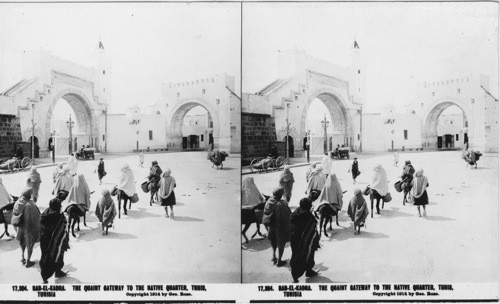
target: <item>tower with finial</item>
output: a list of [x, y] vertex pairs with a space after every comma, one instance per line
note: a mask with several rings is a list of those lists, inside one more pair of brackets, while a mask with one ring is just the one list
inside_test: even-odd
[[99, 36], [99, 41], [96, 47], [95, 54], [95, 68], [94, 70], [96, 82], [95, 85], [95, 95], [98, 96], [98, 102], [100, 103], [109, 104], [111, 101], [111, 89], [112, 65], [111, 60], [106, 54], [104, 44]]
[[354, 36], [354, 41], [351, 50], [351, 69], [352, 73], [350, 89], [354, 98], [354, 102], [357, 103], [364, 104], [366, 100], [366, 64], [364, 59], [360, 53], [360, 46], [358, 42]]

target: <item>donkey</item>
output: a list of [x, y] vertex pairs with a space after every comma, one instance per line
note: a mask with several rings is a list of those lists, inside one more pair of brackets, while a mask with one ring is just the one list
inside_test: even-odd
[[246, 235], [246, 232], [253, 222], [254, 223], [255, 223], [257, 227], [257, 231], [253, 234], [251, 238], [253, 239], [258, 233], [260, 237], [264, 235], [260, 232], [260, 226], [262, 218], [262, 216], [257, 216], [256, 212], [262, 211], [264, 210], [265, 204], [270, 197], [271, 196], [264, 195], [265, 199], [265, 203], [260, 203], [253, 207], [249, 209], [242, 209], [241, 218], [242, 225], [245, 225], [241, 233], [245, 239], [245, 243], [248, 243], [248, 239]]
[[11, 219], [5, 218], [4, 211], [10, 211], [11, 214], [15, 203], [18, 199], [18, 197], [10, 195], [13, 199], [13, 202], [7, 205], [0, 209], [0, 223], [4, 223], [4, 233], [0, 236], [0, 240], [5, 234], [8, 237], [10, 237], [10, 235], [8, 231], [8, 226], [10, 223], [11, 225], [10, 220]]
[[[84, 226], [87, 227], [86, 222], [86, 216], [87, 210], [83, 209], [83, 210], [76, 204], [72, 204], [67, 207], [65, 211], [68, 215], [68, 233], [71, 231], [72, 236], [76, 238], [76, 236], [74, 232], [74, 227], [76, 223], [77, 225], [77, 231], [80, 231], [80, 217], [84, 216], [83, 217]], [[90, 195], [94, 193], [95, 192], [91, 190]], [[66, 198], [65, 196], [63, 200]]]
[[[314, 212], [314, 216], [319, 220], [320, 230], [319, 234], [321, 238], [321, 234], [322, 230], [324, 234], [327, 238], [329, 236], [326, 231], [328, 223], [330, 224], [329, 230], [333, 230], [332, 226], [333, 216], [337, 217], [336, 218], [336, 226], [340, 226], [338, 222], [338, 210], [333, 209], [330, 205], [325, 203], [319, 206], [317, 210]], [[317, 200], [322, 191], [316, 190], [312, 190], [309, 195], [309, 199], [313, 202]], [[317, 216], [319, 212], [319, 217]], [[346, 193], [347, 191], [342, 192]]]
[[403, 201], [403, 205], [405, 205], [406, 202], [408, 202], [409, 197], [408, 195], [412, 188], [411, 183], [406, 181], [408, 180], [407, 178], [402, 181], [402, 188], [404, 195]]

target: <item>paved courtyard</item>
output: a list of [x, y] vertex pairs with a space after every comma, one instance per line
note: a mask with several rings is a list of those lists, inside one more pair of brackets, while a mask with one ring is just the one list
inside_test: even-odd
[[[227, 157], [223, 170], [216, 170], [206, 158], [206, 152], [185, 152], [181, 153], [146, 154], [145, 168], [139, 168], [138, 155], [114, 155], [108, 158], [103, 156], [108, 174], [103, 180], [103, 185], [99, 186], [95, 171], [98, 161], [79, 161], [78, 172], [84, 174], [91, 190], [96, 192], [91, 196], [91, 212], [87, 216], [87, 228], [82, 225], [77, 238], [70, 237], [70, 249], [65, 255], [65, 270], [69, 270], [68, 276], [60, 279], [50, 278], [49, 283], [69, 284], [74, 283], [140, 283], [163, 282], [193, 282], [240, 283], [240, 238], [238, 228], [240, 221], [240, 155]], [[102, 188], [111, 188], [119, 181], [119, 169], [123, 163], [128, 163], [134, 172], [140, 201], [133, 205], [127, 216], [115, 220], [115, 229], [110, 229], [109, 235], [103, 236], [94, 210]], [[170, 168], [177, 182], [176, 194], [175, 219], [165, 218], [163, 207], [157, 205], [149, 206], [149, 193], [143, 193], [139, 186], [146, 178], [152, 160], [157, 160], [162, 169]], [[0, 239], [0, 283], [42, 283], [39, 266], [40, 252], [39, 244], [35, 245], [33, 259], [37, 264], [28, 270], [19, 263], [21, 252], [18, 241], [4, 238]], [[54, 167], [39, 168], [42, 180], [40, 196], [38, 204], [41, 212], [47, 208], [53, 187], [52, 178]], [[0, 175], [8, 191], [17, 196], [24, 187], [27, 172]], [[9, 226], [10, 235], [15, 235], [13, 227]]]
[[[300, 281], [313, 283], [330, 282], [496, 282], [498, 278], [498, 218], [498, 154], [487, 154], [479, 160], [477, 169], [471, 170], [461, 158], [461, 151], [401, 153], [399, 167], [394, 167], [392, 155], [360, 155], [359, 162], [361, 174], [358, 178], [358, 184], [354, 185], [348, 170], [353, 160], [335, 160], [334, 168], [343, 189], [348, 191], [344, 196], [344, 206], [339, 216], [340, 227], [333, 225], [333, 231], [328, 238], [321, 236], [321, 247], [315, 257], [316, 264], [315, 269], [320, 271], [319, 277], [308, 279], [302, 277]], [[387, 171], [393, 201], [386, 204], [380, 215], [368, 216], [367, 227], [363, 228], [360, 235], [354, 235], [352, 224], [346, 213], [348, 203], [355, 187], [364, 188], [369, 183], [373, 167], [380, 162]], [[243, 282], [292, 282], [289, 265], [291, 250], [288, 243], [283, 258], [288, 262], [286, 266], [278, 268], [271, 263], [272, 250], [267, 239], [258, 237], [243, 245]], [[430, 204], [427, 208], [427, 218], [418, 217], [416, 207], [402, 204], [402, 194], [395, 191], [393, 185], [401, 174], [402, 166], [407, 159], [411, 160], [416, 169], [423, 168], [430, 185], [428, 189]], [[305, 174], [307, 167], [297, 167], [290, 169], [296, 178], [290, 205], [293, 211], [306, 190]], [[268, 195], [278, 186], [279, 172], [274, 173], [246, 175], [242, 177], [253, 176], [260, 191]], [[248, 238], [255, 232], [255, 225], [247, 233]]]

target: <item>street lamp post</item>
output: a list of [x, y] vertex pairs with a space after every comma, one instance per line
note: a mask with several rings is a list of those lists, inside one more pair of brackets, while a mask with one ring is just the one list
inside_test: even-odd
[[138, 136], [140, 131], [138, 129], [136, 132], [137, 137], [136, 146], [136, 151], [139, 152], [139, 138]]
[[288, 166], [289, 164], [289, 104], [287, 101], [286, 106], [287, 104], [287, 109], [286, 126], [286, 162]]
[[51, 135], [52, 139], [51, 145], [53, 146], [51, 146], [52, 154], [52, 162], [55, 163], [55, 146], [56, 136], [56, 132], [55, 129]]
[[306, 138], [306, 151], [307, 159], [307, 163], [310, 163], [310, 147], [311, 143], [310, 138], [310, 130], [308, 130]]
[[32, 121], [31, 119], [32, 124], [32, 128], [31, 145], [31, 153], [32, 165], [35, 165], [34, 148], [35, 148], [34, 146], [35, 128], [34, 117], [34, 113], [35, 103], [32, 103]]
[[69, 119], [70, 120], [66, 122], [67, 126], [69, 129], [69, 153], [70, 155], [73, 151], [72, 146], [72, 139], [73, 141], [72, 134], [72, 129], [74, 125], [74, 123], [71, 118], [71, 114], [70, 113]]
[[329, 123], [326, 118], [326, 114], [324, 114], [324, 120], [321, 121], [322, 125], [324, 129], [324, 154], [326, 155], [328, 151], [327, 142], [327, 127]]

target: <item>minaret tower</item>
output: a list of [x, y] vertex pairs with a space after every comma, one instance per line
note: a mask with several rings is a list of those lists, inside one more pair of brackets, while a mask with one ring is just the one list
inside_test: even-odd
[[360, 46], [355, 38], [351, 50], [351, 67], [352, 75], [350, 89], [351, 93], [354, 98], [354, 103], [364, 104], [366, 100], [366, 64], [364, 59], [360, 53]]
[[96, 79], [95, 95], [98, 96], [98, 102], [104, 104], [110, 104], [111, 100], [111, 84], [112, 70], [112, 66], [110, 58], [106, 56], [105, 49], [103, 43], [99, 38], [99, 42], [95, 51], [95, 81]]

